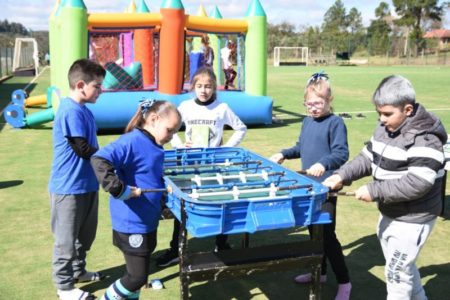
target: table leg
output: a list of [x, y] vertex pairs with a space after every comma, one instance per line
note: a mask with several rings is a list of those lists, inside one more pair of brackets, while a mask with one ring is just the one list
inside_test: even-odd
[[179, 263], [180, 271], [180, 287], [181, 299], [185, 300], [189, 298], [189, 276], [185, 273], [187, 262], [187, 258], [188, 252], [187, 254], [188, 241], [187, 236], [186, 223], [187, 217], [185, 209], [185, 199], [180, 199], [181, 209], [180, 210], [181, 216], [180, 234], [179, 241], [179, 245], [180, 265]]
[[[318, 262], [318, 263], [312, 266], [311, 275], [312, 273], [312, 281], [310, 285], [310, 287], [309, 300], [320, 300], [321, 296], [321, 287], [320, 283], [321, 267], [321, 261]], [[314, 241], [320, 241], [323, 246], [323, 225], [313, 225], [312, 228], [312, 234], [311, 239]], [[322, 249], [322, 255], [323, 253], [323, 247]]]

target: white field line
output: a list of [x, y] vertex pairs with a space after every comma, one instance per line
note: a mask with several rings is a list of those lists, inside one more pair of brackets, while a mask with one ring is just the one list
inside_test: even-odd
[[33, 78], [24, 88], [24, 90], [27, 90], [29, 86], [35, 82], [48, 68], [48, 66], [45, 66], [40, 73]]
[[[332, 112], [335, 114], [346, 113], [350, 114], [367, 113], [377, 113], [376, 111], [372, 110], [370, 111], [355, 111], [337, 112]], [[426, 108], [427, 111], [449, 111], [450, 109], [450, 108], [438, 108], [430, 109]], [[289, 114], [284, 113], [280, 114], [276, 113], [273, 115], [279, 118], [282, 118], [292, 116]]]

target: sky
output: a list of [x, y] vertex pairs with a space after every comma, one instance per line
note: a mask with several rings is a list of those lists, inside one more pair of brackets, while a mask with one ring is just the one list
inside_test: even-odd
[[[289, 22], [297, 26], [320, 26], [324, 15], [328, 9], [334, 4], [335, 0], [260, 0], [265, 11], [269, 22], [273, 24], [278, 24], [284, 21]], [[56, 1], [54, 0], [1, 0], [0, 20], [6, 19], [11, 22], [18, 22], [23, 24], [27, 28], [33, 30], [48, 30], [48, 18]], [[244, 15], [251, 0], [182, 0], [186, 13], [193, 15], [197, 15], [200, 5], [204, 6], [207, 13], [210, 14], [216, 4], [224, 18], [242, 18]], [[84, 0], [89, 13], [102, 12], [123, 12], [132, 0]], [[361, 12], [364, 25], [369, 26], [370, 20], [375, 18], [374, 12], [380, 1], [366, 0], [343, 0], [344, 5], [348, 12], [353, 6]], [[145, 0], [151, 12], [158, 12], [161, 4], [162, 0]], [[448, 9], [444, 21], [445, 28], [450, 29], [450, 13]], [[391, 10], [393, 13], [393, 7], [390, 0], [388, 0]]]

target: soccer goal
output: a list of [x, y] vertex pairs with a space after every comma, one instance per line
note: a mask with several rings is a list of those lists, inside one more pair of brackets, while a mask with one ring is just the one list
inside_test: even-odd
[[301, 65], [308, 66], [309, 52], [308, 47], [275, 47], [274, 50], [273, 65], [277, 67], [284, 65]]
[[13, 72], [15, 76], [34, 76], [38, 75], [39, 60], [38, 53], [38, 46], [36, 40], [33, 38], [16, 38], [15, 42], [13, 62]]

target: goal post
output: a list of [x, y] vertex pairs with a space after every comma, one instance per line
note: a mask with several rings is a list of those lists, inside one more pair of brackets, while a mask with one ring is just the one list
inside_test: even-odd
[[276, 68], [281, 65], [302, 65], [307, 66], [309, 57], [309, 51], [308, 47], [280, 47], [276, 46], [278, 47], [274, 47], [273, 55], [273, 64]]
[[15, 42], [13, 62], [13, 73], [17, 76], [37, 76], [39, 72], [38, 73], [39, 63], [39, 58], [38, 45], [36, 39], [32, 38], [16, 38]]

